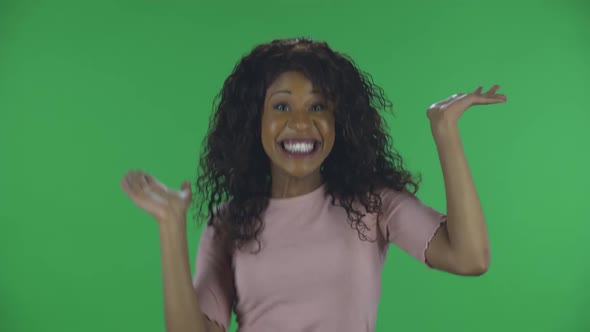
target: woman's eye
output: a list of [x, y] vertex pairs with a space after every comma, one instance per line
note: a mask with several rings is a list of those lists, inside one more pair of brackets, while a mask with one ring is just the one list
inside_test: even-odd
[[[289, 109], [288, 105], [284, 103], [282, 103], [275, 105], [275, 109], [283, 112], [284, 111], [288, 111]], [[319, 103], [320, 104], [314, 104], [311, 108], [312, 111], [321, 111], [325, 109], [327, 107], [323, 104]]]
[[321, 104], [316, 104], [312, 106], [312, 110], [315, 111], [320, 111], [325, 109], [325, 105]]
[[276, 109], [280, 111], [286, 111], [287, 109], [287, 105], [282, 103], [283, 104], [279, 104], [275, 106], [275, 110]]

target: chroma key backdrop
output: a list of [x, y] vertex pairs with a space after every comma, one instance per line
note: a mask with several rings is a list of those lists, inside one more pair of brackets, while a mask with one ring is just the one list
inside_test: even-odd
[[[426, 112], [431, 104], [454, 94], [499, 84], [509, 100], [503, 104], [471, 107], [459, 121], [462, 141], [488, 225], [492, 259], [488, 272], [478, 277], [463, 277], [429, 269], [392, 244], [382, 274], [382, 290], [375, 331], [392, 332], [590, 331], [590, 265], [588, 239], [590, 232], [590, 102], [590, 2], [581, 0], [524, 1], [339, 1], [334, 0], [168, 1], [108, 0], [96, 1], [48, 0], [0, 0], [0, 332], [48, 332], [165, 331], [160, 248], [157, 225], [153, 218], [135, 206], [120, 188], [120, 181], [129, 169], [143, 169], [174, 189], [197, 176], [197, 162], [212, 110], [212, 101], [238, 60], [256, 45], [277, 38], [304, 36], [326, 41], [336, 50], [347, 54], [382, 87], [392, 103], [395, 116], [385, 115], [395, 145], [411, 171], [422, 176], [418, 198], [440, 211], [446, 211], [444, 180]], [[202, 227], [188, 219], [188, 245], [192, 274]], [[234, 315], [229, 330], [238, 330]]]

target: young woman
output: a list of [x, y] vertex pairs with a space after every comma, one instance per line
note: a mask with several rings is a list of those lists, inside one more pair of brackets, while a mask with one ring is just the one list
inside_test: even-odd
[[456, 94], [431, 106], [427, 112], [442, 168], [445, 184], [447, 215], [443, 214], [422, 203], [416, 196], [418, 183], [404, 167], [400, 155], [392, 148], [389, 133], [379, 112], [392, 106], [381, 89], [346, 56], [331, 49], [326, 43], [299, 38], [273, 41], [256, 47], [240, 61], [226, 80], [218, 97], [201, 158], [201, 171], [196, 183], [202, 207], [210, 218], [200, 240], [195, 275], [191, 278], [186, 236], [186, 212], [193, 199], [189, 182], [184, 182], [180, 192], [169, 189], [150, 175], [140, 171], [130, 171], [122, 181], [122, 188], [138, 206], [154, 216], [159, 226], [162, 252], [166, 331], [227, 331], [232, 309], [236, 314], [239, 331], [355, 331], [374, 331], [381, 281], [380, 275], [389, 243], [393, 243], [429, 267], [461, 275], [480, 275], [487, 270], [490, 259], [488, 237], [480, 202], [463, 152], [457, 123], [463, 112], [473, 105], [505, 102], [507, 97], [497, 93], [498, 85], [483, 94], [481, 86], [469, 94]]

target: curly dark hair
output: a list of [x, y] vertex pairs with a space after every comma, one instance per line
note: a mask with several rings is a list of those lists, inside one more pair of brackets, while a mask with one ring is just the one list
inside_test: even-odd
[[362, 204], [366, 213], [376, 213], [379, 218], [382, 202], [375, 190], [385, 187], [416, 194], [420, 180], [404, 169], [402, 158], [391, 146], [392, 140], [380, 111], [390, 111], [393, 105], [386, 97], [383, 90], [374, 83], [370, 75], [361, 71], [349, 56], [332, 50], [326, 42], [314, 41], [308, 38], [278, 39], [258, 46], [239, 61], [214, 100], [208, 132], [203, 142], [199, 173], [196, 184], [198, 191], [195, 201], [199, 217], [208, 216], [207, 224], [215, 227], [216, 233], [222, 235], [232, 248], [239, 248], [258, 237], [264, 226], [260, 215], [267, 208], [271, 192], [270, 161], [263, 148], [261, 141], [261, 124], [263, 105], [267, 87], [281, 74], [287, 71], [300, 71], [328, 98], [334, 102], [335, 132], [335, 145], [320, 169], [327, 193], [331, 196], [333, 205], [337, 203], [347, 211], [349, 224], [358, 231], [361, 240], [368, 240], [365, 232], [369, 229], [362, 219], [365, 214], [353, 207], [354, 201]]

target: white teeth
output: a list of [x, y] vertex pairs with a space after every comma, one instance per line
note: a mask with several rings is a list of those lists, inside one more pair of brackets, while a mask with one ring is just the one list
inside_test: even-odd
[[312, 151], [314, 147], [314, 144], [308, 143], [285, 143], [284, 146], [285, 150], [295, 153], [308, 153]]

